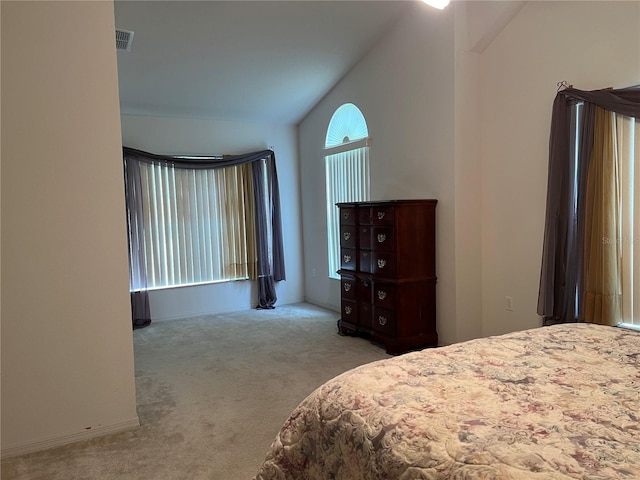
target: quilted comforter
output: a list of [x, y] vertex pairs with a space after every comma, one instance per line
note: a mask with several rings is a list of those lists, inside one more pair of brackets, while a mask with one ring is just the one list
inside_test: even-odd
[[261, 480], [280, 479], [356, 480], [375, 479], [546, 479], [640, 479], [640, 333], [619, 328], [585, 324], [570, 324], [535, 329], [426, 350], [368, 364], [345, 373], [321, 386], [299, 405], [282, 427], [255, 479]]

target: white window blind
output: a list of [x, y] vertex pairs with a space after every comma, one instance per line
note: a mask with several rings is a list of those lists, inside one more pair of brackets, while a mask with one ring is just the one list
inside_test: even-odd
[[622, 326], [632, 326], [640, 330], [640, 123], [631, 118], [616, 114], [615, 121], [618, 158], [619, 160], [621, 205], [621, 230], [617, 241], [621, 243], [622, 259]]
[[144, 242], [148, 288], [154, 288], [248, 278], [255, 270], [255, 244], [247, 240], [256, 236], [247, 234], [255, 226], [252, 200], [247, 196], [252, 192], [250, 167], [246, 165], [215, 169], [190, 170], [155, 164], [141, 164], [140, 169], [144, 203]]
[[369, 140], [366, 122], [360, 110], [354, 104], [348, 103], [339, 107], [333, 115], [328, 127], [325, 145], [326, 202], [327, 222], [328, 262], [328, 274], [330, 278], [339, 278], [337, 272], [340, 266], [339, 212], [336, 203], [358, 201], [370, 200]]
[[351, 201], [363, 201], [369, 199], [369, 147], [364, 146], [357, 149], [326, 156], [325, 161], [326, 171], [327, 221], [328, 227], [329, 273], [330, 277], [338, 278], [337, 271], [340, 265], [340, 253], [339, 230], [340, 222], [338, 209], [335, 203]]

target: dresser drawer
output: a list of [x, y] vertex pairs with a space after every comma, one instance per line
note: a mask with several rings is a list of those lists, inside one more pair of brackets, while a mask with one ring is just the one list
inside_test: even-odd
[[373, 293], [373, 302], [376, 307], [384, 308], [393, 310], [396, 305], [396, 286], [392, 284], [384, 283], [380, 283], [376, 282], [374, 286]]
[[359, 271], [365, 273], [372, 273], [373, 269], [372, 262], [371, 264], [372, 258], [372, 251], [368, 250], [359, 250]]
[[356, 225], [356, 207], [344, 207], [340, 209], [340, 225]]
[[394, 252], [394, 230], [392, 226], [377, 226], [372, 228], [371, 240], [372, 249], [379, 251], [390, 252]]
[[375, 331], [383, 334], [389, 336], [395, 336], [396, 332], [396, 315], [394, 311], [380, 308], [374, 306], [373, 324], [372, 326]]
[[362, 277], [357, 279], [357, 297], [360, 302], [372, 303], [372, 282], [370, 278], [366, 277]]
[[358, 315], [357, 308], [357, 304], [355, 301], [347, 300], [342, 299], [341, 304], [341, 318], [342, 320], [353, 324], [357, 324]]
[[357, 312], [358, 316], [358, 322], [360, 326], [368, 329], [372, 329], [373, 310], [373, 306], [369, 303], [359, 303]]
[[355, 300], [357, 296], [357, 282], [355, 277], [348, 276], [342, 275], [341, 278], [341, 297], [344, 299], [348, 299]]
[[356, 271], [356, 263], [357, 262], [356, 251], [355, 249], [341, 248], [340, 268], [346, 270]]
[[354, 225], [342, 225], [340, 228], [340, 246], [343, 248], [356, 248], [356, 237], [357, 227]]
[[390, 206], [374, 206], [371, 210], [371, 220], [373, 224], [378, 225], [394, 225], [394, 207]]
[[371, 208], [369, 207], [360, 207], [358, 210], [358, 223], [362, 225], [363, 224], [371, 224]]
[[396, 267], [396, 261], [393, 253], [377, 252], [373, 251], [371, 257], [371, 274], [385, 278], [391, 278], [395, 277]]
[[367, 225], [362, 225], [358, 227], [359, 234], [358, 245], [359, 249], [364, 249], [371, 250], [371, 226]]

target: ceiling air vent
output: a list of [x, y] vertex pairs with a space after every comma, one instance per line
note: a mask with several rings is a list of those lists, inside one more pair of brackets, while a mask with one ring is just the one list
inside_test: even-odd
[[131, 47], [134, 34], [134, 32], [125, 30], [116, 29], [116, 49], [119, 51], [131, 51]]

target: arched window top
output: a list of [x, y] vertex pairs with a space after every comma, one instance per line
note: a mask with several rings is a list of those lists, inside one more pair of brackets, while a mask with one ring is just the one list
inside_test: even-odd
[[368, 137], [368, 130], [365, 118], [357, 106], [351, 103], [346, 103], [339, 107], [334, 113], [328, 126], [325, 144], [325, 148], [332, 147], [362, 139]]

